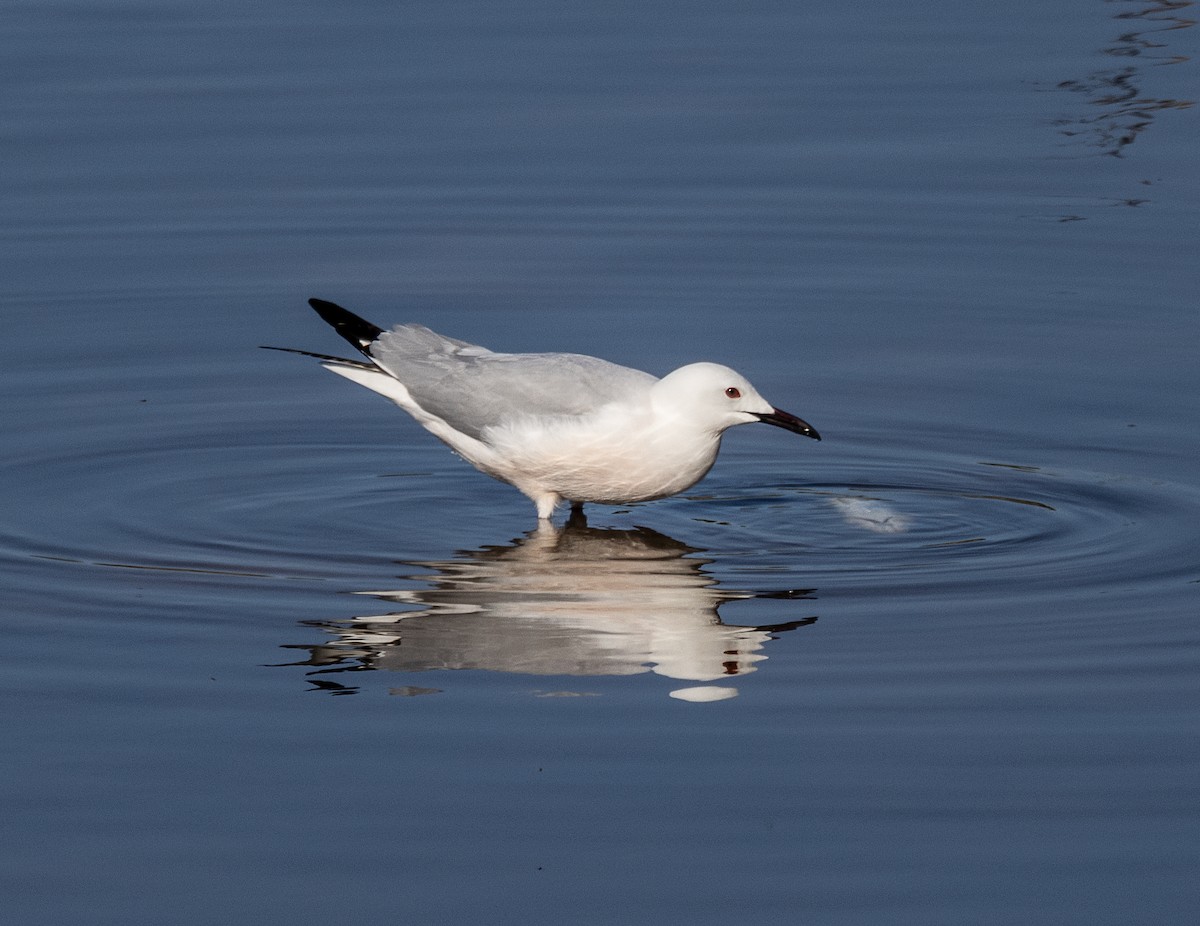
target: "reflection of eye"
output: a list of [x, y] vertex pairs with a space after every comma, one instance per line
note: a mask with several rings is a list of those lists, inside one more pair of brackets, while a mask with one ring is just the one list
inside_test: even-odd
[[741, 394], [739, 389], [731, 386], [726, 389], [725, 392], [726, 396], [732, 399], [740, 398]]

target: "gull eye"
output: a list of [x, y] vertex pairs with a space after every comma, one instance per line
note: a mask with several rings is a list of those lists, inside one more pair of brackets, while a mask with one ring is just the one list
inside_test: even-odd
[[726, 396], [731, 399], [736, 399], [742, 397], [739, 389], [733, 386], [726, 388], [725, 393]]

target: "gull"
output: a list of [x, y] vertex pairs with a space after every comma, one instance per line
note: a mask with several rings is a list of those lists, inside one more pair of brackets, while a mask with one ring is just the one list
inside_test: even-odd
[[819, 433], [805, 421], [768, 403], [743, 376], [728, 367], [708, 362], [691, 363], [661, 378], [590, 356], [568, 353], [500, 353], [437, 333], [419, 324], [400, 324], [386, 331], [334, 303], [313, 298], [309, 305], [366, 359], [354, 360], [289, 348], [270, 348], [317, 358], [326, 369], [388, 398], [481, 472], [512, 485], [534, 501], [539, 519], [548, 521], [559, 504], [567, 501], [578, 512], [585, 503], [620, 505], [662, 498], [687, 490], [707, 474], [717, 458], [723, 432], [736, 425], [760, 421], [820, 441]]

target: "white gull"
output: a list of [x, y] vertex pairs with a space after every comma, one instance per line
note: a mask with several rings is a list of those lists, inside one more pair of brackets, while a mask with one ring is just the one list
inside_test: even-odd
[[819, 433], [805, 421], [770, 405], [743, 376], [728, 367], [706, 362], [686, 365], [661, 378], [594, 357], [567, 353], [499, 353], [439, 334], [418, 324], [404, 324], [386, 331], [329, 301], [310, 299], [315, 311], [366, 358], [365, 362], [286, 348], [275, 348], [318, 358], [324, 367], [390, 399], [480, 471], [515, 486], [535, 503], [539, 519], [549, 519], [560, 501], [581, 509], [583, 503], [624, 504], [667, 497], [691, 487], [709, 471], [717, 456], [723, 431], [735, 425], [761, 421], [818, 440]]

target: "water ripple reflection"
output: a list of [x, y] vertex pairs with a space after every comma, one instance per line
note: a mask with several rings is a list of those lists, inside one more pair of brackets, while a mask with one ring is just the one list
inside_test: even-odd
[[[717, 610], [727, 601], [757, 597], [756, 593], [722, 588], [702, 569], [708, 561], [696, 557], [698, 550], [646, 527], [624, 530], [591, 528], [577, 515], [560, 531], [543, 525], [511, 543], [467, 551], [449, 560], [408, 563], [431, 572], [407, 577], [421, 587], [360, 592], [400, 608], [344, 621], [305, 622], [330, 634], [327, 642], [292, 647], [309, 653], [301, 665], [314, 667], [308, 677], [315, 685], [341, 694], [355, 690], [330, 679], [329, 674], [372, 669], [411, 673], [433, 670], [482, 669], [538, 676], [614, 676], [651, 672], [671, 679], [710, 682], [748, 674], [767, 658], [762, 649], [778, 634], [815, 622], [815, 616], [764, 626], [733, 626], [722, 623]], [[737, 688], [699, 684], [670, 692], [683, 700], [708, 701], [736, 696]], [[808, 594], [802, 590], [762, 594], [800, 599]], [[399, 693], [412, 694], [412, 686], [402, 686]]]
[[[791, 457], [746, 458], [715, 473], [694, 494], [628, 509], [597, 509], [605, 528], [576, 521], [558, 532], [534, 531], [513, 541], [442, 555], [481, 531], [494, 537], [528, 515], [503, 487], [471, 479], [441, 457], [410, 452], [418, 472], [395, 473], [395, 450], [387, 445], [239, 443], [222, 434], [190, 433], [186, 447], [173, 433], [147, 432], [137, 441], [65, 439], [13, 457], [3, 469], [14, 491], [0, 533], [0, 553], [14, 607], [45, 608], [48, 588], [64, 613], [81, 608], [116, 625], [129, 620], [130, 588], [145, 608], [191, 609], [198, 602], [230, 602], [204, 612], [220, 622], [245, 622], [245, 603], [284, 622], [269, 644], [302, 651], [307, 681], [335, 693], [356, 691], [352, 673], [369, 671], [399, 694], [421, 693], [437, 685], [408, 684], [414, 674], [438, 670], [485, 670], [536, 677], [658, 676], [692, 684], [671, 693], [694, 700], [733, 696], [731, 681], [761, 668], [767, 655], [803, 650], [802, 643], [771, 644], [772, 638], [816, 619], [841, 621], [852, 613], [882, 613], [899, 601], [970, 607], [978, 601], [1155, 600], [1200, 578], [1195, 551], [1200, 538], [1200, 490], [1122, 471], [1104, 473], [1060, 465], [973, 459], [938, 449], [936, 439], [907, 449], [871, 435], [832, 450], [809, 480], [796, 483]], [[720, 612], [731, 601], [739, 624], [726, 623]], [[1073, 460], [1077, 450], [1048, 455]]]
[[722, 526], [747, 540], [749, 555], [779, 557], [785, 548], [803, 569], [806, 581], [824, 589], [833, 584], [859, 589], [918, 589], [941, 598], [1012, 586], [1054, 594], [1108, 594], [1114, 587], [1137, 588], [1144, 594], [1160, 583], [1176, 584], [1196, 578], [1195, 545], [1200, 514], [1200, 494], [1190, 487], [1126, 475], [928, 456], [872, 462], [865, 474], [860, 464], [846, 464], [863, 476], [853, 481], [746, 487], [736, 496], [707, 496], [727, 511]]
[[1058, 89], [1081, 95], [1092, 109], [1089, 113], [1058, 119], [1061, 134], [1084, 143], [1109, 156], [1120, 157], [1153, 122], [1157, 115], [1165, 111], [1189, 109], [1195, 100], [1149, 96], [1142, 88], [1146, 78], [1136, 61], [1148, 65], [1171, 65], [1188, 62], [1188, 56], [1170, 48], [1166, 33], [1192, 28], [1197, 21], [1183, 14], [1193, 4], [1192, 0], [1138, 0], [1135, 7], [1124, 9], [1114, 14], [1123, 31], [1102, 51], [1106, 58], [1123, 62], [1120, 67], [1107, 66], [1096, 70], [1084, 77], [1059, 81]]

